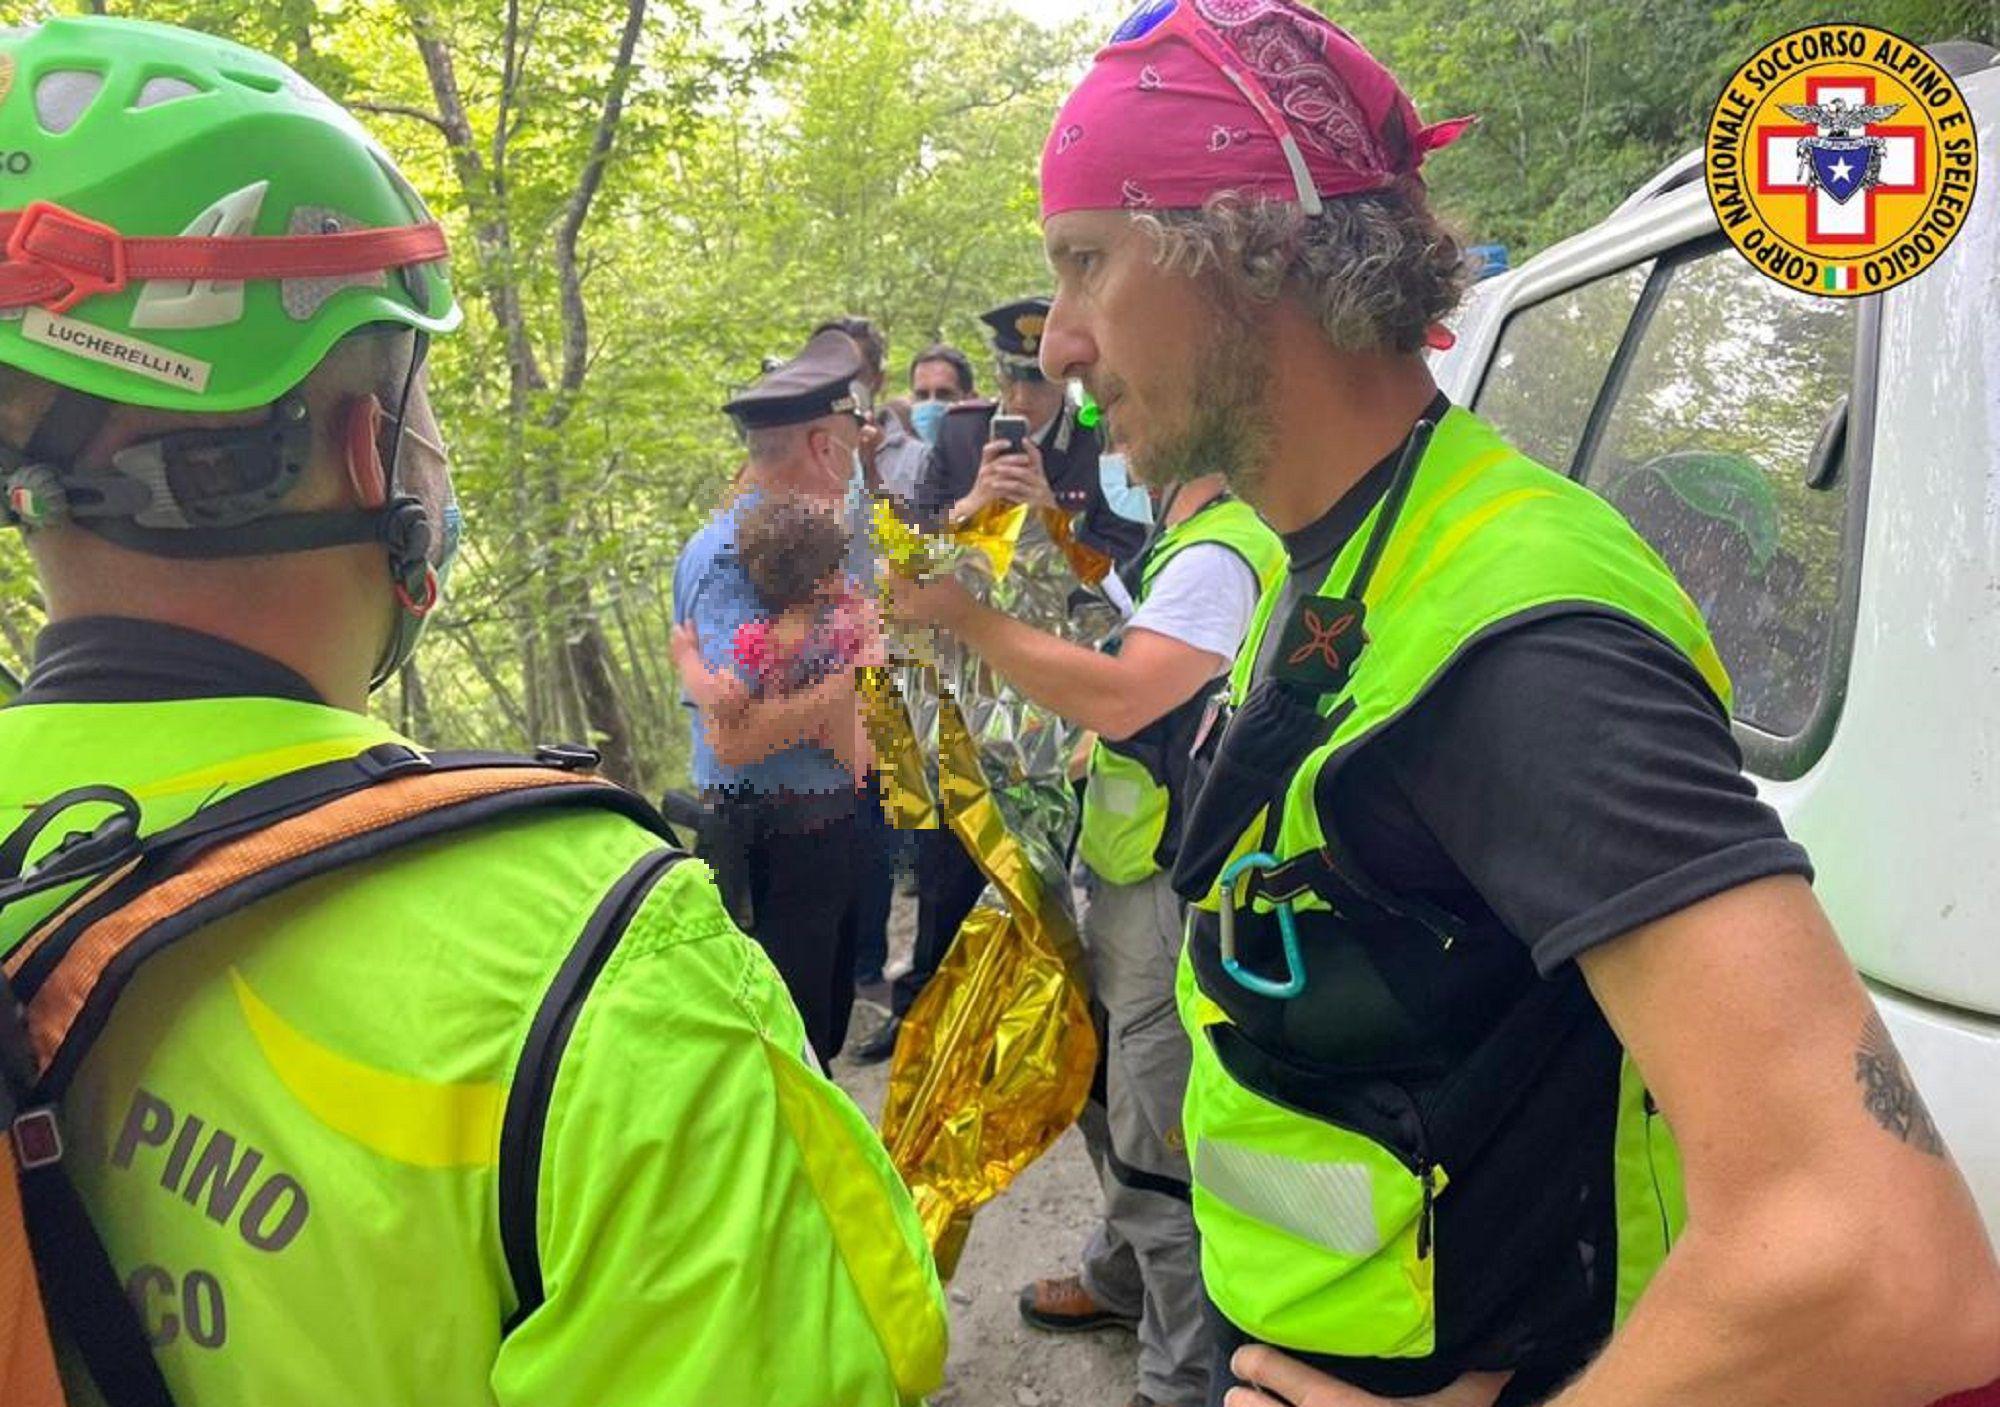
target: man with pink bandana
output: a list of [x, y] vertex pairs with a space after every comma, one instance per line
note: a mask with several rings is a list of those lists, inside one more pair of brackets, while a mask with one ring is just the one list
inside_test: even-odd
[[1444, 1407], [1555, 1403], [1562, 1407], [1920, 1407], [2000, 1375], [2000, 1274], [1967, 1190], [1810, 888], [1810, 863], [1745, 777], [1728, 721], [1729, 679], [1695, 607], [1610, 506], [1519, 453], [1436, 390], [1420, 354], [1461, 293], [1462, 252], [1430, 210], [1419, 167], [1468, 124], [1423, 125], [1396, 81], [1352, 37], [1292, 0], [1150, 0], [1121, 27], [1056, 117], [1042, 161], [1043, 229], [1059, 285], [1040, 353], [1049, 376], [1081, 378], [1150, 482], [1218, 471], [1285, 537], [1291, 574], [1263, 603], [1232, 680], [1232, 707], [1196, 738], [1206, 771], [1173, 875], [1192, 909], [1176, 993], [1195, 1053], [1185, 1112], [1204, 1280], [1225, 1356], [1210, 1402], [1235, 1407], [1346, 1407], [1397, 1398]]

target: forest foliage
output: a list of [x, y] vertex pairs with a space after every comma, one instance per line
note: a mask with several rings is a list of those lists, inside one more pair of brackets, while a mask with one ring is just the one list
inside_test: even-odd
[[[788, 354], [823, 317], [864, 313], [888, 333], [892, 389], [914, 351], [941, 337], [979, 354], [977, 311], [1046, 281], [1035, 216], [1035, 163], [1056, 103], [1118, 16], [1098, 6], [1049, 29], [995, 0], [798, 0], [750, 6], [691, 0], [112, 0], [79, 7], [205, 27], [275, 53], [364, 117], [448, 226], [467, 326], [433, 352], [433, 384], [466, 512], [467, 545], [446, 604], [412, 667], [377, 697], [383, 714], [431, 742], [509, 748], [562, 736], [596, 741], [614, 773], [654, 790], [682, 777], [688, 729], [668, 663], [671, 570], [681, 542], [723, 496], [741, 450], [716, 407], [771, 354]], [[1507, 244], [1516, 259], [1601, 217], [1660, 166], [1694, 144], [1724, 76], [1762, 41], [1823, 15], [1794, 0], [1349, 0], [1325, 8], [1399, 71], [1428, 118], [1478, 112], [1482, 124], [1428, 169], [1436, 197], [1470, 238]], [[2000, 39], [2000, 0], [1856, 0], [1842, 13], [1920, 38]], [[0, 544], [0, 649], [24, 659], [42, 614], [17, 543]], [[50, 7], [0, 3], [0, 21], [31, 22]]]

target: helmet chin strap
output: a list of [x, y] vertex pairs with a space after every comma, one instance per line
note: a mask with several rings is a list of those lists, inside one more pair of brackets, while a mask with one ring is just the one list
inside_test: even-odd
[[398, 401], [388, 461], [384, 466], [386, 502], [380, 513], [397, 608], [391, 633], [369, 681], [371, 692], [384, 686], [412, 657], [440, 593], [439, 577], [431, 562], [432, 528], [427, 511], [418, 497], [401, 491], [400, 474], [401, 449], [408, 430], [408, 413], [417, 378], [427, 358], [429, 335], [420, 329], [415, 332], [411, 360]]

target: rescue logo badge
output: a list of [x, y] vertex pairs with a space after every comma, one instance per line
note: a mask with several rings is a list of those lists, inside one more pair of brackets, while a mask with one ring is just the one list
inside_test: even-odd
[[1703, 152], [1708, 197], [1726, 236], [1762, 273], [1794, 289], [1827, 297], [1878, 293], [1918, 275], [1941, 255], [1964, 223], [1976, 186], [1978, 163], [1974, 124], [1956, 83], [1922, 48], [1889, 31], [1853, 24], [1829, 24], [1798, 30], [1767, 45], [1733, 74], [1711, 114]]
[[1365, 607], [1361, 600], [1312, 596], [1301, 601], [1283, 627], [1273, 672], [1278, 680], [1315, 693], [1334, 693], [1345, 686], [1353, 666], [1368, 641], [1364, 627]]

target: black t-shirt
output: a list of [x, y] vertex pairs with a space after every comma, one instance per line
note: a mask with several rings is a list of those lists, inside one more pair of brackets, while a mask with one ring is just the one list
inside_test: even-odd
[[[1388, 890], [1420, 898], [1475, 922], [1491, 917], [1526, 945], [1544, 976], [1592, 946], [1750, 880], [1777, 874], [1811, 875], [1810, 861], [1743, 773], [1741, 753], [1725, 716], [1691, 662], [1672, 644], [1627, 618], [1582, 609], [1521, 625], [1475, 647], [1402, 717], [1361, 746], [1321, 798], [1322, 808], [1369, 877]], [[1263, 677], [1282, 624], [1297, 599], [1322, 592], [1328, 568], [1390, 485], [1399, 446], [1316, 522], [1285, 537], [1291, 567], [1256, 669]], [[1450, 404], [1440, 395], [1423, 414], [1439, 418]]]
[[[1426, 1111], [1498, 1024], [1547, 978], [1589, 1005], [1571, 959], [1634, 928], [1761, 876], [1811, 873], [1808, 859], [1746, 777], [1728, 719], [1691, 663], [1675, 647], [1630, 619], [1582, 607], [1515, 626], [1474, 646], [1414, 704], [1320, 780], [1321, 821], [1376, 886], [1454, 913], [1465, 925], [1446, 965], [1423, 942], [1372, 942], [1367, 949], [1381, 984], [1407, 1013], [1412, 1049], [1447, 1073], [1417, 1088]], [[1479, 1155], [1437, 1203], [1438, 1314], [1453, 1343], [1431, 1360], [1362, 1361], [1300, 1356], [1367, 1390], [1395, 1395], [1432, 1390], [1471, 1367], [1517, 1367], [1502, 1407], [1541, 1400], [1586, 1363], [1609, 1328], [1609, 1286], [1586, 1252], [1613, 1234], [1607, 1156], [1616, 1114], [1618, 1044], [1599, 1012], [1576, 1021], [1529, 1086], [1488, 1092], [1510, 1107]], [[1391, 485], [1399, 446], [1316, 522], [1285, 537], [1291, 565], [1254, 671], [1262, 679], [1291, 608], [1305, 595], [1343, 594], [1344, 581], [1324, 590], [1329, 567]], [[1310, 988], [1292, 1003], [1227, 998], [1250, 1024], [1313, 1060], [1363, 1022], [1345, 992], [1317, 993]], [[1223, 1355], [1246, 1337], [1217, 1316]], [[1425, 418], [1450, 409], [1440, 396]]]

